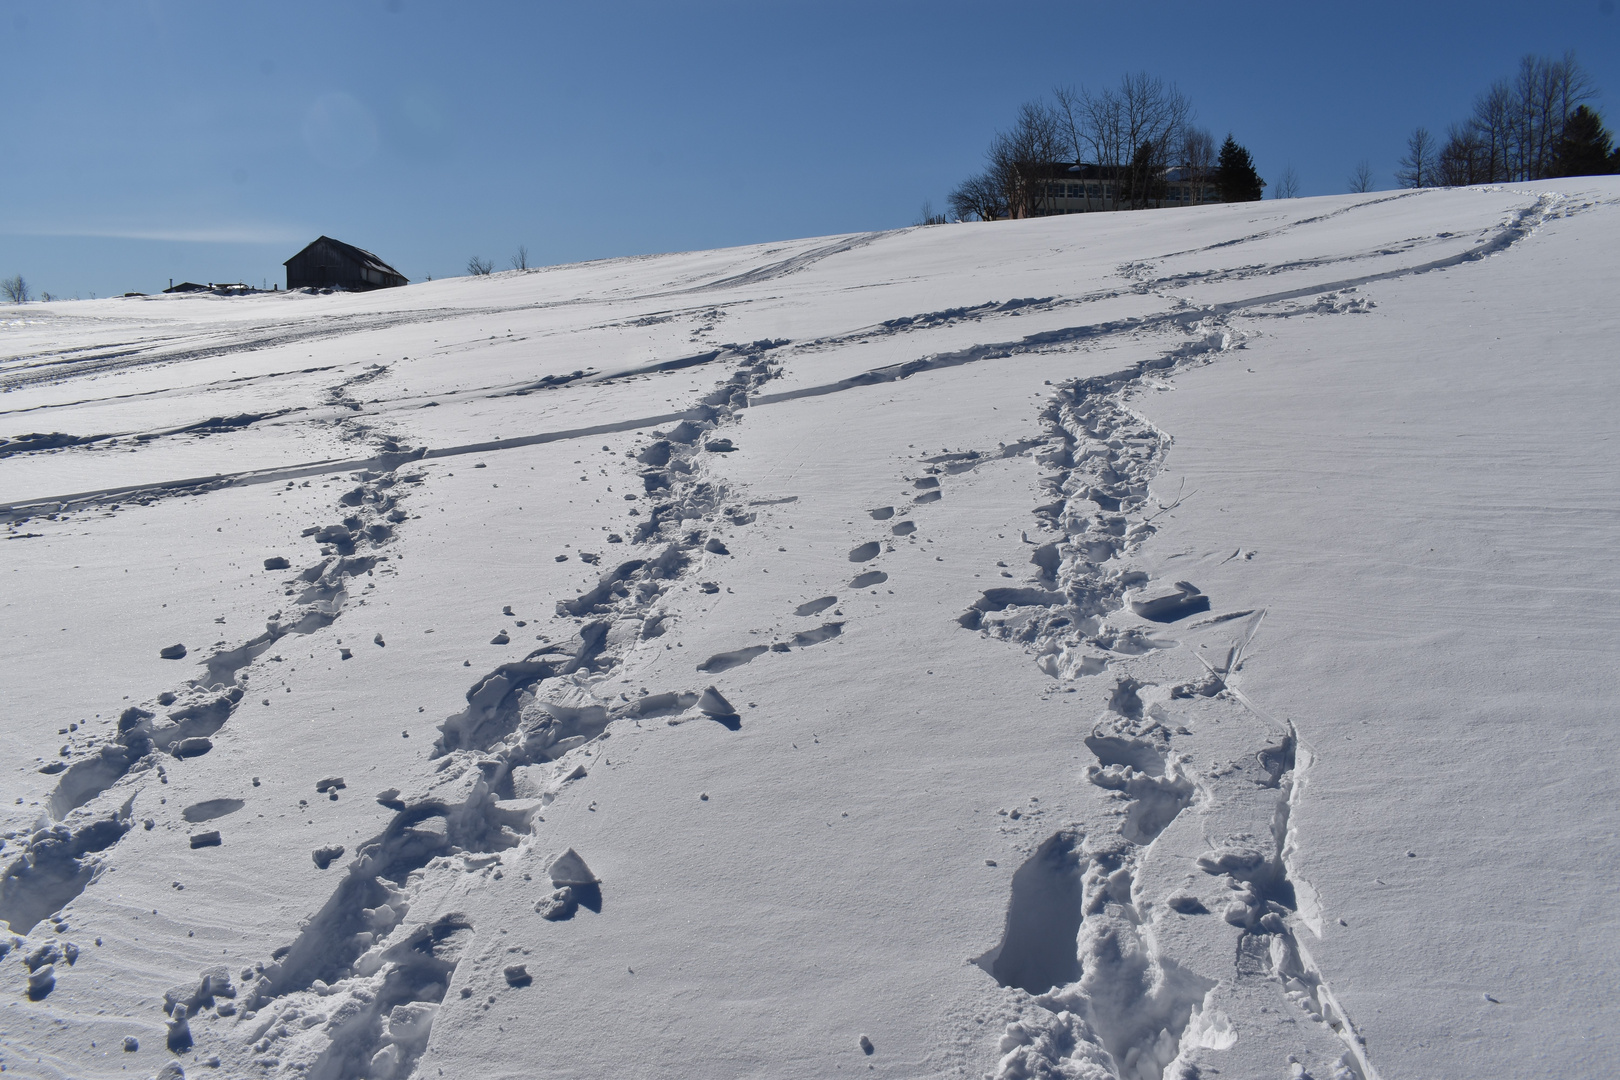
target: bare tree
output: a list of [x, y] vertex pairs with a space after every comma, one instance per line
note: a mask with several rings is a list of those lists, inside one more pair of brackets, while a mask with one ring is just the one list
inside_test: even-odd
[[1172, 85], [1167, 85], [1161, 79], [1142, 73], [1123, 77], [1118, 92], [1121, 103], [1121, 114], [1124, 121], [1125, 141], [1133, 156], [1143, 143], [1154, 143], [1168, 148], [1179, 140], [1191, 116], [1191, 102]]
[[[1188, 145], [1191, 103], [1174, 85], [1143, 72], [1124, 76], [1117, 87], [1094, 92], [1088, 89], [1059, 88], [1053, 92], [1060, 129], [1076, 158], [1088, 154], [1099, 167], [1118, 176], [1121, 190], [1118, 205], [1139, 208], [1159, 201], [1162, 174], [1171, 164], [1186, 164], [1188, 149], [1203, 150], [1200, 140]], [[1213, 158], [1213, 139], [1207, 139], [1208, 157]]]
[[1588, 75], [1581, 69], [1572, 52], [1567, 52], [1558, 60], [1529, 56], [1522, 58], [1519, 72], [1512, 86], [1513, 108], [1517, 139], [1513, 179], [1538, 179], [1551, 175], [1564, 122], [1573, 110], [1593, 97], [1594, 87]]
[[1555, 170], [1558, 141], [1568, 114], [1594, 95], [1594, 84], [1570, 52], [1557, 60], [1525, 55], [1514, 78], [1497, 80], [1476, 98], [1468, 121], [1450, 126], [1445, 144], [1433, 156], [1433, 172], [1426, 182], [1453, 185], [1541, 179]]
[[1183, 130], [1179, 147], [1179, 164], [1197, 176], [1207, 176], [1214, 168], [1217, 155], [1217, 146], [1210, 132], [1206, 129], [1188, 126]]
[[1436, 181], [1443, 186], [1460, 186], [1487, 182], [1490, 174], [1489, 154], [1476, 126], [1472, 123], [1452, 124], [1447, 132], [1447, 140], [1436, 159]]
[[1002, 200], [1007, 208], [1007, 216], [1018, 218], [1036, 216], [1048, 208], [1051, 196], [1048, 174], [1051, 165], [1067, 156], [1068, 145], [1063, 136], [1059, 114], [1042, 102], [1030, 102], [1021, 106], [1018, 117], [1012, 128], [997, 135], [989, 151], [989, 174], [1000, 187]]
[[1373, 175], [1369, 162], [1363, 158], [1357, 165], [1348, 178], [1348, 191], [1355, 193], [1366, 193], [1372, 190]]
[[1277, 181], [1274, 190], [1273, 199], [1290, 199], [1298, 196], [1299, 188], [1299, 177], [1293, 166], [1289, 165], [1283, 172]]
[[1060, 88], [1054, 92], [1075, 157], [1089, 156], [1094, 163], [1105, 168], [1117, 168], [1129, 159], [1135, 148], [1126, 144], [1124, 110], [1122, 101], [1114, 91], [1106, 89], [1096, 92], [1086, 89]]
[[975, 219], [986, 221], [998, 220], [1009, 216], [1000, 186], [988, 172], [970, 178], [953, 189], [948, 198], [952, 214], [958, 219], [964, 221]]
[[1506, 80], [1499, 80], [1476, 100], [1473, 117], [1467, 124], [1471, 138], [1465, 139], [1473, 154], [1471, 183], [1489, 183], [1511, 179], [1517, 154], [1515, 145], [1522, 135], [1517, 119], [1512, 90]]
[[520, 245], [515, 254], [510, 258], [511, 265], [514, 270], [529, 270], [528, 253], [525, 245]]
[[489, 275], [493, 269], [493, 265], [491, 261], [475, 256], [468, 260], [467, 268], [470, 275], [477, 276]]
[[1596, 96], [1596, 86], [1590, 76], [1580, 67], [1573, 50], [1567, 50], [1559, 62], [1559, 69], [1554, 82], [1554, 99], [1557, 105], [1555, 115], [1564, 120], [1580, 106]]
[[1025, 103], [1012, 129], [998, 133], [989, 151], [987, 172], [960, 185], [950, 194], [951, 211], [960, 219], [1022, 218], [1049, 212], [1055, 199], [1064, 196], [1071, 176], [1058, 167], [1088, 159], [1103, 170], [1104, 197], [1117, 207], [1154, 205], [1163, 202], [1166, 170], [1176, 164], [1207, 170], [1213, 165], [1214, 143], [1207, 132], [1190, 132], [1191, 104], [1175, 87], [1145, 73], [1124, 76], [1117, 88], [1097, 91], [1060, 86], [1053, 91], [1052, 102]]
[[1395, 175], [1399, 186], [1410, 188], [1421, 188], [1433, 186], [1436, 181], [1436, 149], [1432, 136], [1426, 128], [1420, 126], [1409, 136], [1406, 155], [1401, 158]]
[[944, 213], [936, 213], [930, 200], [924, 200], [918, 219], [913, 224], [917, 226], [929, 226], [949, 223], [949, 217]]
[[1063, 156], [1078, 164], [1084, 153], [1083, 148], [1086, 144], [1087, 123], [1083, 93], [1068, 86], [1058, 86], [1053, 91], [1054, 104], [1052, 111], [1065, 152]]
[[1205, 202], [1204, 194], [1213, 183], [1217, 158], [1216, 144], [1208, 129], [1189, 126], [1184, 127], [1178, 142], [1171, 155], [1172, 162], [1180, 167], [1183, 181], [1187, 183], [1192, 203]]
[[10, 302], [20, 304], [29, 302], [31, 298], [28, 286], [22, 275], [16, 274], [9, 278], [0, 280], [0, 291]]
[[1119, 201], [1126, 208], [1142, 208], [1162, 205], [1168, 193], [1166, 174], [1170, 159], [1167, 149], [1158, 142], [1148, 141], [1140, 144], [1127, 167], [1121, 174], [1119, 180]]

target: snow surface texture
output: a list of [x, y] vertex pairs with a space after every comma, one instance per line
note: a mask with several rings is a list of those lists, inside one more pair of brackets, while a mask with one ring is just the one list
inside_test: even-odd
[[158, 297], [0, 308], [0, 491], [6, 820], [0, 834], [0, 1066], [19, 1076], [495, 1077], [880, 1075], [1109, 1078], [1601, 1076], [1615, 1059], [1614, 783], [1619, 577], [1611, 306], [1620, 289], [1620, 184], [1600, 179], [918, 229], [500, 274], [354, 296]]

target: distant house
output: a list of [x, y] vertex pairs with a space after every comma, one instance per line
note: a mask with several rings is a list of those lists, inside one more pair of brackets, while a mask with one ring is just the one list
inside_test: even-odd
[[310, 287], [364, 290], [402, 286], [408, 283], [406, 278], [372, 253], [326, 236], [321, 236], [285, 262], [288, 290]]
[[[1032, 216], [1047, 216], [1121, 209], [1120, 188], [1128, 179], [1129, 167], [1113, 167], [1082, 163], [1074, 164], [1055, 163], [1036, 167], [1038, 205]], [[1212, 174], [1176, 166], [1162, 170], [1154, 180], [1152, 192], [1138, 204], [1154, 207], [1188, 206], [1220, 202]]]
[[223, 295], [236, 295], [259, 291], [242, 282], [234, 283], [217, 283], [199, 284], [194, 282], [184, 281], [177, 285], [173, 284], [171, 278], [171, 286], [163, 290], [164, 293], [185, 293], [212, 292]]

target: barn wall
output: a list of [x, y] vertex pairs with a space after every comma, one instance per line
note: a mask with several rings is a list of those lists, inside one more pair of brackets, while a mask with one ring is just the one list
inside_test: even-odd
[[404, 280], [388, 280], [386, 276], [374, 273], [368, 278], [366, 270], [362, 264], [325, 244], [318, 244], [298, 254], [286, 264], [288, 289], [340, 287], [355, 290], [365, 290], [402, 285]]

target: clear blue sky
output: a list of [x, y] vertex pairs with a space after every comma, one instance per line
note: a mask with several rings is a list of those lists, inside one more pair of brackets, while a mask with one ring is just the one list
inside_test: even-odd
[[1620, 19], [1613, 0], [1308, 3], [977, 3], [519, 3], [386, 0], [250, 3], [0, 0], [0, 275], [23, 272], [35, 289], [70, 296], [163, 288], [168, 279], [282, 281], [284, 259], [322, 232], [373, 250], [414, 280], [460, 274], [475, 253], [502, 266], [521, 243], [536, 264], [904, 226], [980, 166], [985, 144], [1021, 103], [1060, 83], [1101, 86], [1139, 69], [1176, 81], [1218, 139], [1231, 130], [1271, 181], [1292, 164], [1307, 195], [1339, 192], [1362, 157], [1387, 188], [1407, 133], [1418, 123], [1440, 131], [1526, 52], [1556, 55], [1571, 47], [1605, 94], [1596, 105], [1620, 120]]

